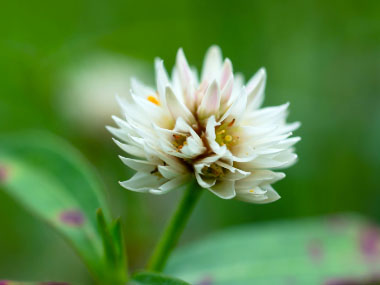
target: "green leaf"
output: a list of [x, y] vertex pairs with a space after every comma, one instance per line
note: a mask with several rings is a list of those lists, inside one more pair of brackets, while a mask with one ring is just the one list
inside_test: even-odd
[[[125, 253], [120, 253], [121, 230], [118, 232], [119, 236], [116, 242], [114, 253], [115, 257], [111, 267], [108, 250], [105, 246], [104, 239], [105, 228], [108, 236], [107, 246], [113, 242], [114, 235], [110, 232], [115, 222], [110, 223], [110, 216], [108, 208], [102, 193], [102, 185], [90, 167], [75, 149], [61, 140], [46, 134], [39, 133], [31, 135], [13, 137], [0, 140], [0, 187], [17, 200], [25, 207], [55, 228], [71, 244], [81, 257], [95, 278], [102, 284], [118, 284], [118, 280], [125, 283], [126, 277], [126, 268], [121, 269], [120, 266], [126, 265], [125, 258]], [[103, 208], [101, 223], [99, 227], [96, 212], [97, 208]]]
[[[110, 219], [110, 212], [104, 196], [104, 192], [103, 185], [93, 168], [78, 151], [65, 141], [57, 137], [45, 132], [36, 131], [17, 135], [5, 136], [0, 137], [0, 150], [5, 152], [42, 171], [47, 172], [61, 183], [69, 194], [77, 201], [85, 211], [93, 213], [98, 208], [102, 208], [107, 219]], [[92, 214], [91, 220], [96, 223], [96, 216]]]
[[329, 282], [340, 280], [356, 280], [359, 284], [363, 284], [380, 269], [380, 230], [363, 219], [355, 216], [340, 216], [336, 217], [277, 222], [248, 225], [226, 230], [212, 235], [205, 239], [178, 250], [173, 254], [165, 271], [168, 274], [176, 276], [192, 284], [208, 284], [217, 285], [232, 284], [236, 285], [251, 284], [325, 284]]
[[149, 272], [142, 272], [134, 275], [132, 281], [128, 284], [133, 285], [184, 285], [188, 285], [190, 284], [179, 279], [161, 274]]
[[120, 219], [114, 220], [111, 224], [107, 224], [102, 209], [98, 209], [97, 212], [98, 227], [102, 238], [103, 246], [106, 260], [107, 260], [108, 269], [105, 269], [108, 274], [108, 280], [112, 280], [113, 284], [117, 284], [118, 280], [126, 280], [126, 258], [121, 227]]

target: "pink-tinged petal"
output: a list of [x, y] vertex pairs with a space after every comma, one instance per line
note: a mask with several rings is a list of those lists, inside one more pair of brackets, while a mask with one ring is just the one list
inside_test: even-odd
[[221, 108], [223, 110], [220, 112], [224, 112], [227, 109], [229, 101], [231, 97], [234, 83], [234, 78], [232, 77], [230, 77], [221, 91], [221, 102], [225, 104], [225, 107]]
[[168, 108], [174, 120], [175, 120], [180, 117], [182, 117], [187, 123], [191, 125], [195, 123], [196, 123], [196, 121], [193, 115], [187, 107], [181, 102], [178, 99], [175, 95], [170, 87], [166, 87], [166, 100]]
[[198, 115], [201, 120], [209, 117], [210, 116], [215, 115], [217, 116], [219, 112], [220, 102], [220, 93], [218, 85], [216, 81], [214, 81], [209, 87], [207, 91], [205, 96], [204, 96], [200, 105], [198, 109]]
[[223, 89], [228, 81], [233, 77], [233, 72], [232, 65], [231, 61], [227, 58], [224, 63], [220, 78], [220, 89]]
[[176, 61], [176, 66], [178, 73], [183, 94], [186, 105], [191, 109], [194, 109], [195, 106], [194, 89], [195, 80], [193, 76], [193, 72], [189, 66], [183, 51], [182, 48], [178, 50]]
[[231, 199], [235, 197], [236, 196], [235, 187], [234, 188], [235, 182], [233, 181], [220, 181], [213, 186], [207, 189], [209, 190], [214, 194], [223, 199]]
[[191, 68], [189, 66], [185, 56], [182, 48], [181, 47], [178, 51], [176, 61], [176, 65], [181, 82], [183, 87], [187, 86], [187, 85], [193, 81], [193, 76]]
[[244, 87], [240, 95], [234, 100], [234, 102], [227, 110], [219, 120], [218, 122], [222, 122], [227, 119], [229, 121], [231, 121], [235, 119], [235, 123], [238, 123], [243, 116], [245, 115], [245, 111], [247, 107], [247, 92], [246, 94]]
[[266, 80], [266, 70], [262, 67], [249, 81], [246, 86], [246, 90], [248, 97], [248, 109], [251, 110], [259, 108], [262, 104], [264, 99], [264, 95]]
[[222, 66], [222, 54], [220, 48], [217, 46], [214, 46], [210, 47], [206, 54], [205, 59], [203, 65], [202, 73], [201, 77], [201, 81], [206, 81], [210, 82], [215, 79], [216, 79], [216, 77], [219, 73]]

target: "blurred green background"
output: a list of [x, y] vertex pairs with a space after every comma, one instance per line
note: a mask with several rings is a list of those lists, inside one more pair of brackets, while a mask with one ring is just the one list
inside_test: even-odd
[[[225, 56], [232, 60], [235, 70], [243, 73], [247, 79], [262, 66], [266, 67], [268, 74], [265, 105], [276, 105], [291, 101], [289, 121], [302, 121], [302, 127], [295, 133], [303, 138], [296, 148], [300, 158], [296, 165], [286, 171], [287, 178], [274, 186], [283, 198], [271, 205], [251, 205], [236, 201], [224, 201], [210, 194], [204, 195], [185, 233], [182, 243], [202, 237], [218, 229], [242, 223], [285, 219], [345, 212], [357, 212], [380, 222], [380, 1], [143, 1], [45, 1], [2, 1], [0, 12], [0, 132], [4, 134], [30, 129], [47, 130], [67, 139], [83, 153], [97, 169], [108, 190], [107, 196], [115, 214], [123, 216], [131, 265], [136, 268], [142, 265], [176, 203], [179, 193], [174, 192], [164, 196], [147, 196], [125, 191], [116, 182], [125, 179], [131, 174], [116, 157], [120, 153], [103, 126], [112, 123], [109, 118], [114, 112], [114, 92], [124, 93], [128, 90], [128, 77], [135, 73], [149, 83], [154, 82], [153, 61], [156, 55], [164, 59], [166, 67], [171, 71], [177, 49], [182, 46], [190, 63], [200, 69], [205, 51], [212, 44], [219, 44]], [[86, 269], [67, 245], [49, 228], [32, 217], [5, 194], [0, 191], [0, 278], [38, 280], [55, 279], [87, 283], [89, 279]]]

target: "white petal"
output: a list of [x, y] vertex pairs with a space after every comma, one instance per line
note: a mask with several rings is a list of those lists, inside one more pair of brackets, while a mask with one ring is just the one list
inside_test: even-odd
[[158, 190], [153, 189], [149, 191], [150, 193], [155, 194], [164, 194], [172, 190], [181, 186], [186, 183], [189, 179], [189, 177], [187, 176], [179, 176], [181, 177], [177, 177], [161, 185], [158, 189]]
[[213, 152], [220, 156], [224, 154], [227, 150], [227, 148], [224, 144], [224, 146], [220, 146], [216, 141], [216, 138], [215, 127], [220, 124], [218, 123], [217, 123], [214, 116], [212, 116], [207, 120], [206, 129], [206, 138], [208, 143], [210, 147]]
[[114, 136], [119, 139], [123, 141], [129, 141], [129, 137], [124, 130], [116, 128], [110, 126], [106, 126], [106, 129]]
[[184, 154], [191, 158], [198, 156], [205, 152], [207, 150], [206, 147], [203, 146], [202, 142], [197, 142], [194, 138], [190, 137], [188, 137], [185, 144], [180, 151]]
[[208, 117], [212, 115], [218, 116], [219, 106], [220, 108], [220, 91], [218, 85], [216, 81], [213, 81], [213, 82], [208, 88], [205, 95], [202, 99], [200, 106], [198, 108], [198, 115], [200, 119], [203, 119]]
[[264, 204], [273, 202], [281, 198], [275, 190], [269, 185], [267, 185], [263, 190], [267, 191], [266, 192], [265, 194], [255, 194], [255, 191], [259, 191], [260, 188], [253, 188], [254, 192], [252, 193], [249, 192], [241, 193], [237, 191], [236, 199], [247, 202], [251, 203]]
[[236, 182], [236, 190], [247, 190], [251, 189], [260, 185], [276, 183], [275, 182], [282, 179], [286, 176], [285, 175], [284, 173], [278, 173], [268, 170], [255, 170], [247, 177]]
[[170, 86], [170, 81], [169, 83], [168, 75], [163, 63], [163, 60], [159, 59], [156, 59], [155, 61], [156, 75], [156, 80], [157, 90], [159, 94], [161, 100], [163, 100], [162, 104], [163, 103], [165, 102], [165, 91], [167, 86]]
[[182, 173], [173, 167], [171, 166], [165, 166], [161, 165], [157, 167], [159, 168], [158, 169], [162, 176], [163, 176], [167, 179], [172, 179], [179, 176]]
[[248, 95], [248, 108], [249, 110], [256, 109], [260, 107], [264, 99], [264, 93], [266, 81], [266, 70], [262, 67], [249, 81], [247, 84], [246, 90]]
[[301, 138], [299, 137], [291, 137], [293, 138], [289, 138], [282, 141], [277, 144], [276, 146], [282, 148], [282, 149], [286, 149], [293, 146], [295, 144], [301, 140]]
[[236, 183], [233, 181], [221, 181], [209, 188], [207, 189], [209, 190], [216, 195], [221, 198], [226, 199], [231, 199], [235, 197], [236, 196], [234, 184]]
[[275, 124], [282, 123], [285, 121], [287, 114], [287, 110], [289, 106], [289, 102], [281, 105], [273, 107], [268, 107], [256, 110], [247, 114], [246, 118], [253, 126], [260, 125]]
[[202, 73], [201, 77], [201, 81], [207, 80], [209, 82], [215, 79], [216, 75], [219, 74], [219, 70], [221, 69], [222, 63], [222, 56], [220, 48], [217, 46], [214, 46], [210, 47], [206, 54], [203, 65]]
[[144, 157], [145, 159], [145, 153], [143, 148], [132, 145], [122, 143], [115, 139], [113, 139], [116, 144], [124, 151], [131, 155], [138, 157]]
[[157, 165], [154, 163], [144, 160], [140, 160], [128, 158], [120, 156], [119, 157], [123, 163], [129, 167], [139, 172], [139, 171], [144, 172], [149, 172], [149, 173], [157, 168]]
[[223, 162], [219, 160], [220, 161], [218, 161], [214, 163], [228, 170], [228, 172], [223, 176], [222, 180], [228, 180], [233, 181], [242, 179], [248, 176], [250, 173], [234, 167], [233, 166]]
[[170, 87], [166, 87], [166, 99], [167, 105], [171, 113], [173, 118], [176, 120], [177, 118], [182, 117], [185, 121], [191, 125], [195, 123], [196, 121], [193, 115], [187, 107], [181, 102], [178, 99], [173, 92]]
[[263, 155], [258, 157], [252, 161], [248, 162], [243, 162], [238, 164], [238, 167], [244, 169], [248, 171], [252, 171], [256, 169], [273, 169], [284, 168], [289, 166], [295, 163], [297, 159], [297, 155], [293, 153], [291, 149], [290, 150], [286, 150], [274, 156]]
[[119, 182], [121, 186], [127, 189], [132, 191], [143, 192], [147, 192], [151, 189], [156, 189], [162, 185], [166, 180], [156, 175], [153, 175], [149, 173], [137, 172], [133, 177], [126, 181], [120, 182]]
[[203, 143], [200, 137], [199, 136], [189, 124], [181, 117], [179, 117], [176, 122], [176, 124], [174, 130], [179, 132], [186, 133], [190, 133], [190, 134], [195, 140], [198, 144], [202, 144], [203, 146]]
[[216, 182], [216, 179], [214, 178], [208, 178], [202, 177], [202, 175], [198, 172], [196, 171], [195, 173], [196, 179], [199, 185], [203, 188], [208, 188], [214, 186]]
[[155, 94], [155, 90], [154, 90], [150, 87], [145, 85], [137, 79], [135, 78], [131, 78], [131, 86], [134, 93], [141, 97], [145, 97], [152, 94]]

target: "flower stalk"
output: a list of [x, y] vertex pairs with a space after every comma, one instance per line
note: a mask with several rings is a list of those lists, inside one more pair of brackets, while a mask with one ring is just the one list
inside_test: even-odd
[[155, 248], [146, 268], [151, 271], [160, 272], [163, 270], [170, 255], [172, 251], [176, 245], [183, 231], [196, 204], [199, 199], [201, 193], [203, 192], [201, 188], [197, 185], [196, 181], [189, 183], [188, 189], [186, 189], [184, 194], [176, 210], [168, 223], [166, 228]]

